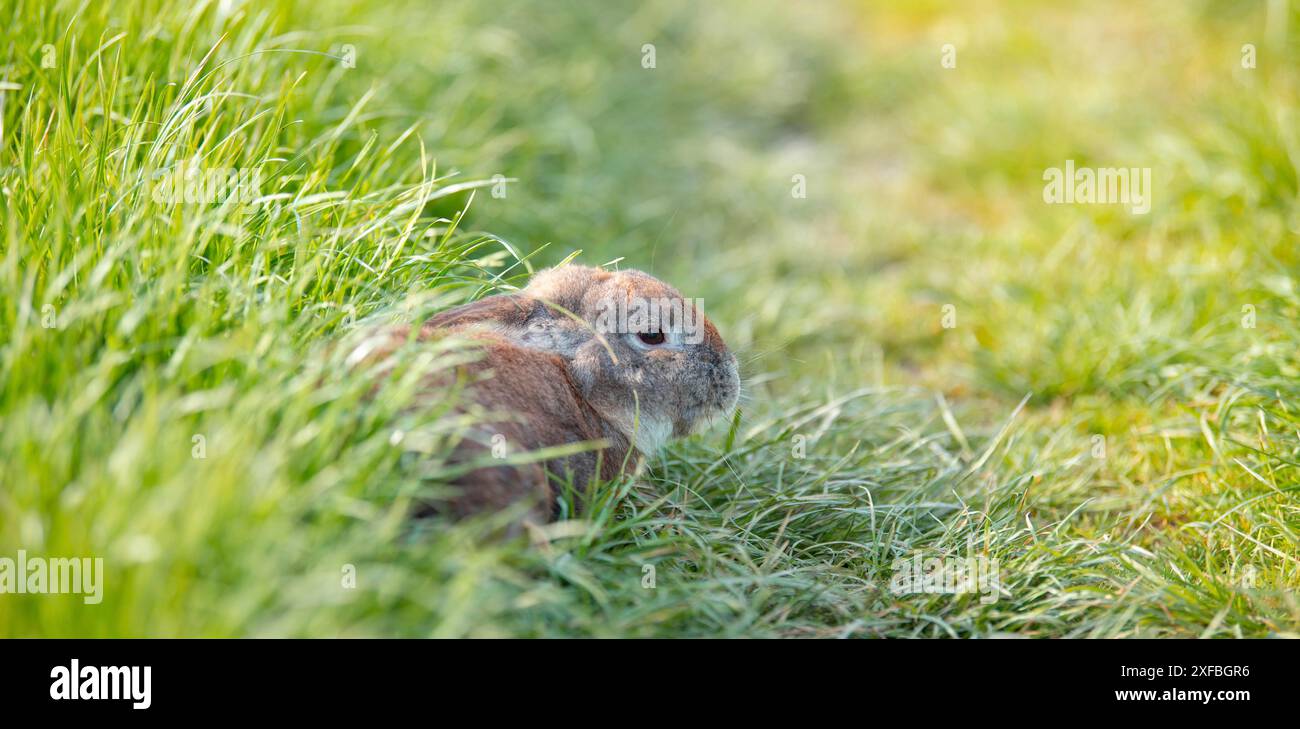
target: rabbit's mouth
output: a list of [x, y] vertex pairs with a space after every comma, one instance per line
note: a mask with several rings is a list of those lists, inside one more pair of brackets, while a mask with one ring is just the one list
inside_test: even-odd
[[719, 420], [728, 420], [738, 404], [740, 383], [738, 369], [733, 357], [726, 368], [712, 375], [706, 391], [707, 395], [696, 402], [674, 424], [674, 437], [684, 437], [707, 430]]
[[738, 403], [740, 387], [740, 382], [738, 362], [735, 356], [727, 354], [726, 366], [715, 373], [712, 391], [716, 396], [711, 417], [725, 416], [733, 412]]

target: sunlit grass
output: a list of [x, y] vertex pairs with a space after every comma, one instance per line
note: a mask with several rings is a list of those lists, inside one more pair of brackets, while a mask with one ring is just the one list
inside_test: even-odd
[[[108, 573], [103, 605], [55, 596], [0, 596], [0, 635], [1256, 636], [1297, 634], [1300, 294], [1297, 290], [1296, 17], [1217, 3], [1147, 10], [1015, 3], [785, 6], [675, 2], [577, 5], [400, 2], [51, 4], [20, 0], [4, 23], [0, 171], [0, 554], [102, 555]], [[329, 346], [374, 321], [414, 320], [455, 302], [525, 282], [529, 271], [580, 250], [584, 261], [646, 268], [700, 298], [744, 363], [748, 389], [739, 422], [670, 447], [640, 480], [605, 485], [578, 517], [513, 542], [497, 538], [502, 517], [460, 524], [407, 518], [412, 501], [445, 481], [442, 457], [464, 423], [445, 417], [453, 391], [412, 412], [412, 377], [378, 390]], [[1042, 204], [1042, 170], [1065, 161], [1154, 168], [1152, 213]], [[916, 555], [997, 559], [999, 596], [892, 593], [895, 561]], [[257, 199], [205, 205], [158, 203], [152, 194], [160, 177], [182, 166], [262, 171]], [[448, 365], [464, 351], [404, 352], [404, 372]], [[1244, 42], [1259, 45], [1258, 68], [1240, 67]], [[957, 68], [940, 67], [943, 43], [959, 47]], [[655, 68], [642, 66], [644, 43], [656, 44]], [[807, 198], [791, 196], [795, 174], [806, 179]]]

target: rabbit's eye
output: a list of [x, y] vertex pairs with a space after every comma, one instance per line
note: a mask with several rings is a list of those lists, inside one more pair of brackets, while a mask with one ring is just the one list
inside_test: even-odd
[[646, 332], [638, 333], [638, 337], [644, 344], [653, 346], [663, 344], [665, 341], [665, 335], [660, 331], [654, 332]]

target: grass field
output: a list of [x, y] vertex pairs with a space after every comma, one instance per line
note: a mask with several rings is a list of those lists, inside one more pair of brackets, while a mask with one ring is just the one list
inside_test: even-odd
[[[1300, 7], [1274, 2], [658, 2], [526, 3], [402, 0], [115, 2], [4, 0], [0, 19], [0, 553], [104, 558], [103, 603], [68, 596], [0, 594], [0, 636], [266, 636], [1249, 637], [1300, 636]], [[737, 421], [669, 447], [640, 480], [603, 485], [592, 504], [532, 543], [491, 537], [503, 517], [460, 523], [406, 518], [413, 501], [445, 479], [444, 457], [458, 428], [442, 405], [407, 413], [410, 383], [395, 381], [370, 400], [366, 378], [341, 367], [329, 346], [374, 321], [409, 320], [512, 285], [578, 251], [578, 261], [646, 269], [700, 299], [741, 361], [746, 390]], [[1151, 169], [1151, 207], [1044, 203], [1044, 170], [1077, 165]], [[995, 592], [951, 594], [891, 590], [900, 561], [969, 557], [997, 564]], [[169, 198], [164, 183], [189, 170], [257, 172], [250, 194], [206, 202]], [[431, 353], [434, 367], [465, 355], [451, 348]]]

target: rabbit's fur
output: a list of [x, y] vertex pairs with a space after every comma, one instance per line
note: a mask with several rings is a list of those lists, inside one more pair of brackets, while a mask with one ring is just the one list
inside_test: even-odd
[[[536, 519], [552, 518], [559, 489], [570, 479], [580, 494], [593, 478], [611, 479], [639, 468], [643, 457], [656, 451], [670, 438], [683, 436], [735, 408], [739, 387], [737, 363], [713, 325], [672, 287], [638, 270], [609, 271], [577, 264], [541, 271], [523, 291], [485, 298], [438, 314], [424, 323], [414, 337], [419, 341], [450, 335], [473, 339], [483, 356], [459, 369], [457, 376], [469, 383], [466, 398], [493, 415], [457, 446], [453, 461], [487, 463], [458, 479], [460, 494], [448, 504], [432, 506], [461, 516], [530, 499]], [[493, 444], [506, 447], [510, 455], [548, 447], [594, 441], [603, 443], [603, 448], [533, 463], [490, 465]], [[411, 338], [409, 328], [392, 327], [363, 343], [365, 360], [384, 356]], [[675, 302], [673, 313], [623, 321], [609, 315], [622, 303], [634, 308], [637, 301]], [[433, 388], [450, 384], [445, 376], [429, 383]]]

